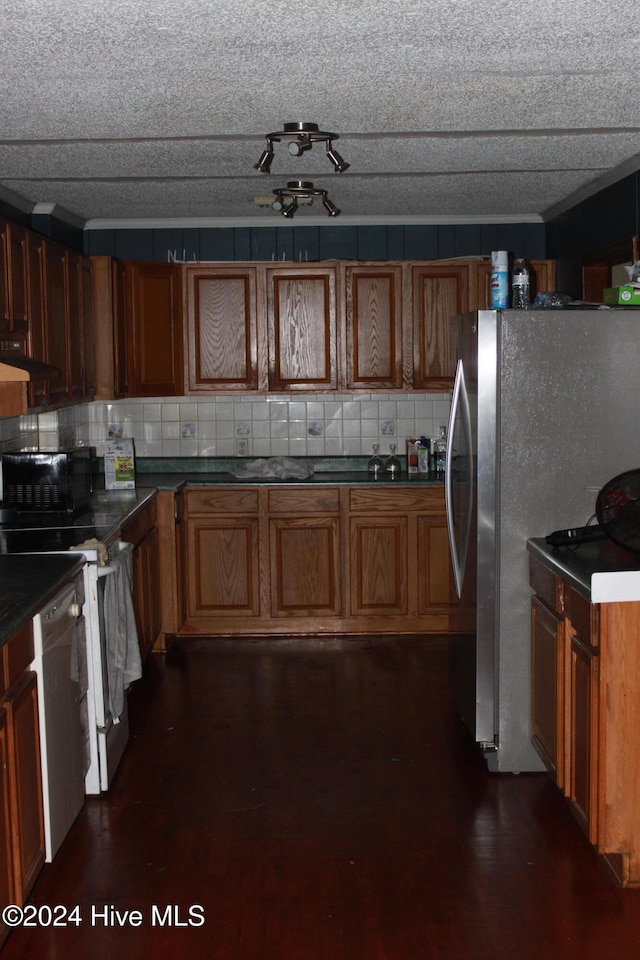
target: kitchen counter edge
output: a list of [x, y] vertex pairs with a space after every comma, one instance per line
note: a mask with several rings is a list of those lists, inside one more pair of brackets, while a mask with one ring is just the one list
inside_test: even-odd
[[640, 602], [640, 556], [628, 551], [609, 540], [585, 542], [577, 547], [550, 547], [544, 538], [532, 538], [527, 541], [528, 552], [548, 567], [592, 603], [625, 602]]

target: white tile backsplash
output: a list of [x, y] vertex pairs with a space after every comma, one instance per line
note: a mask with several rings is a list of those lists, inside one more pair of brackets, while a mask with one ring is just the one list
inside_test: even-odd
[[319, 395], [309, 395], [230, 398], [156, 398], [82, 404], [57, 411], [14, 418], [0, 418], [0, 451], [77, 444], [95, 446], [99, 456], [103, 454], [110, 426], [121, 428], [123, 436], [134, 438], [137, 456], [234, 456], [236, 437], [247, 437], [251, 457], [284, 455], [309, 456], [370, 455], [372, 442], [380, 442], [382, 449], [387, 450], [389, 442], [397, 442], [398, 453], [405, 454], [407, 437], [437, 435], [440, 424], [447, 424], [450, 398], [448, 394], [377, 394], [349, 395], [332, 394], [330, 398]]

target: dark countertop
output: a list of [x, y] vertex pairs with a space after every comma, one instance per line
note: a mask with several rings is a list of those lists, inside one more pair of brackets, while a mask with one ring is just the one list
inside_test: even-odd
[[527, 545], [528, 551], [571, 585], [582, 595], [591, 602], [633, 601], [640, 598], [640, 557], [608, 540], [586, 542], [576, 547], [550, 547], [543, 538], [529, 539]]
[[55, 594], [61, 585], [72, 580], [84, 563], [83, 557], [76, 554], [60, 555], [38, 554], [40, 555], [22, 555], [0, 556], [0, 647], [10, 640], [18, 631], [40, 611]]
[[141, 458], [136, 461], [136, 487], [154, 486], [159, 489], [177, 489], [186, 484], [202, 486], [268, 484], [279, 485], [381, 485], [385, 484], [406, 485], [443, 485], [444, 480], [442, 474], [407, 474], [405, 459], [401, 457], [402, 471], [395, 480], [389, 474], [377, 479], [367, 473], [368, 457], [321, 457], [293, 458], [311, 467], [314, 473], [307, 479], [278, 479], [274, 478], [236, 477], [232, 471], [237, 471], [261, 458]]
[[142, 473], [137, 475], [136, 480], [137, 488], [154, 487], [158, 489], [176, 490], [186, 485], [209, 486], [265, 485], [290, 486], [346, 485], [397, 486], [417, 485], [426, 486], [443, 486], [443, 478], [424, 475], [410, 475], [403, 473], [396, 479], [373, 479], [366, 472], [348, 471], [314, 473], [309, 479], [245, 478], [239, 478], [228, 472], [168, 473]]

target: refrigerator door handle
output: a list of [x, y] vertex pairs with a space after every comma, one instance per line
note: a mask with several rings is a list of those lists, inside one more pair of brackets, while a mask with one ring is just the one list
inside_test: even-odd
[[[468, 507], [465, 513], [459, 544], [456, 535], [457, 523], [455, 513], [455, 503], [453, 491], [453, 476], [452, 461], [454, 450], [455, 425], [459, 415], [461, 418], [467, 455], [472, 459], [469, 403], [462, 360], [458, 360], [450, 410], [445, 468], [445, 504], [451, 557], [457, 596], [461, 598], [470, 530], [470, 511]], [[467, 484], [471, 484], [471, 473], [467, 467]], [[469, 488], [466, 492], [468, 498], [472, 497], [472, 492]]]

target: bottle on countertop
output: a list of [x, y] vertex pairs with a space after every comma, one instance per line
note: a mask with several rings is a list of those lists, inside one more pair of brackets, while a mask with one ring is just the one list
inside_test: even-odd
[[430, 449], [431, 445], [430, 439], [423, 436], [420, 436], [418, 443], [418, 472], [422, 474], [429, 474]]
[[443, 473], [445, 469], [447, 442], [447, 430], [446, 426], [442, 425], [439, 428], [439, 435], [436, 439], [434, 444], [435, 450], [435, 467], [436, 473]]
[[368, 473], [376, 479], [382, 475], [384, 471], [384, 461], [379, 454], [379, 443], [374, 443], [372, 448], [373, 450], [373, 454], [368, 461]]
[[512, 309], [529, 309], [530, 305], [530, 278], [529, 271], [523, 258], [518, 258], [514, 262], [512, 274]]
[[419, 440], [411, 438], [407, 440], [407, 472], [410, 474], [418, 474], [418, 460]]
[[384, 463], [385, 473], [390, 475], [393, 480], [401, 474], [401, 466], [400, 461], [396, 455], [396, 444], [392, 442], [389, 446], [389, 454]]

